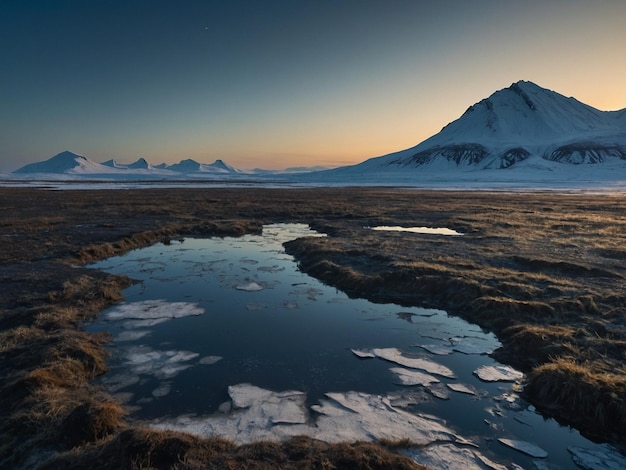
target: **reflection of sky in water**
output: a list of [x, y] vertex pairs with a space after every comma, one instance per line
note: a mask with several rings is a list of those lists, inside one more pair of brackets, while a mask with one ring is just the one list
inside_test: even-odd
[[[107, 321], [107, 312], [114, 313], [118, 307], [109, 308], [90, 329], [111, 331], [117, 338], [112, 348], [111, 372], [101, 380], [116, 392], [126, 393], [137, 417], [148, 419], [165, 416], [214, 413], [228, 398], [227, 387], [245, 382], [271, 390], [298, 390], [306, 392], [308, 406], [317, 403], [326, 393], [356, 391], [382, 395], [410, 390], [421, 396], [415, 410], [442, 418], [462, 435], [473, 438], [488, 455], [532, 467], [531, 458], [497, 443], [497, 437], [508, 437], [537, 443], [549, 452], [549, 463], [567, 466], [573, 464], [566, 449], [568, 445], [592, 445], [575, 432], [557, 425], [553, 420], [546, 421], [517, 399], [511, 404], [505, 399], [515, 386], [510, 383], [480, 381], [473, 372], [481, 366], [495, 364], [485, 353], [499, 346], [495, 336], [439, 310], [412, 308], [349, 299], [342, 293], [298, 271], [293, 259], [282, 251], [283, 241], [314, 234], [303, 225], [277, 225], [264, 228], [263, 236], [247, 235], [240, 238], [189, 239], [166, 246], [160, 244], [97, 263], [94, 267], [113, 273], [122, 273], [141, 281], [125, 291], [125, 305], [140, 306], [158, 316], [162, 307], [164, 318], [143, 325], [135, 320]], [[420, 387], [397, 386], [398, 378], [390, 369], [398, 365], [381, 359], [359, 359], [350, 349], [366, 350], [376, 348], [398, 348], [405, 356], [428, 359], [454, 370], [455, 379], [438, 376], [440, 391], [450, 396], [445, 400], [438, 399], [436, 387], [428, 394]], [[180, 310], [189, 309], [189, 315], [168, 320], [167, 304], [180, 301]]]
[[433, 228], [429, 227], [413, 227], [391, 226], [378, 226], [370, 228], [373, 230], [378, 231], [405, 232], [421, 234], [445, 235], [450, 236], [455, 236], [462, 235], [462, 233], [456, 231], [448, 228], [438, 227]]

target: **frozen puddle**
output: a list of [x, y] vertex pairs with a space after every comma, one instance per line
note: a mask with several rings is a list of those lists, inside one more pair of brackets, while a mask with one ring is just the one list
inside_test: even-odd
[[238, 238], [188, 239], [165, 246], [160, 244], [103, 261], [92, 266], [141, 281], [125, 291], [125, 301], [104, 311], [89, 329], [112, 332], [110, 371], [98, 381], [133, 410], [133, 416], [158, 428], [175, 429], [207, 436], [216, 434], [239, 442], [284, 439], [301, 433], [327, 442], [382, 439], [408, 439], [421, 447], [406, 450], [413, 460], [435, 468], [489, 469], [512, 468], [594, 468], [595, 462], [620, 462], [617, 454], [538, 414], [518, 396], [524, 381], [522, 373], [497, 363], [488, 355], [500, 345], [494, 336], [443, 311], [376, 304], [349, 297], [301, 273], [292, 258], [285, 254], [281, 243], [301, 236], [320, 236], [304, 225], [281, 224], [264, 227], [263, 235], [248, 235]]
[[378, 231], [408, 232], [410, 233], [425, 234], [441, 235], [452, 236], [457, 236], [462, 235], [462, 233], [448, 228], [440, 227], [413, 227], [391, 226], [377, 226], [368, 228]]

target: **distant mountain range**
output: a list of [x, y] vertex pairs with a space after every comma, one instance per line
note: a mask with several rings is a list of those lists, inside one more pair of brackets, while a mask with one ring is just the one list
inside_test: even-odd
[[237, 169], [220, 159], [210, 164], [198, 162], [192, 159], [186, 159], [174, 164], [168, 165], [164, 163], [156, 165], [151, 164], [144, 158], [140, 158], [135, 162], [128, 164], [121, 163], [114, 159], [109, 160], [102, 163], [96, 163], [84, 156], [76, 154], [70, 151], [64, 151], [44, 161], [26, 165], [13, 172], [14, 174], [51, 175], [98, 176], [115, 177], [125, 179], [131, 179], [135, 177], [147, 178], [152, 177], [160, 178], [188, 176], [208, 176], [265, 175], [293, 173], [301, 173], [325, 169], [321, 167], [301, 167], [288, 169], [280, 171], [258, 169], [247, 171]]
[[289, 174], [294, 181], [306, 183], [369, 184], [426, 184], [433, 181], [444, 183], [466, 182], [525, 181], [532, 185], [533, 181], [590, 181], [597, 185], [606, 181], [626, 183], [626, 109], [615, 111], [602, 111], [527, 81], [519, 81], [470, 106], [461, 117], [445, 126], [441, 131], [412, 148], [367, 160], [359, 164], [328, 170], [320, 168], [294, 168], [280, 172], [257, 169], [249, 171], [237, 170], [220, 159], [208, 165], [188, 159], [172, 165], [152, 165], [142, 158], [131, 164], [125, 165], [112, 160], [99, 164], [67, 150], [45, 161], [24, 166], [13, 173], [22, 174], [106, 175], [121, 178], [162, 178], [186, 176], [231, 177], [256, 175], [260, 177]]

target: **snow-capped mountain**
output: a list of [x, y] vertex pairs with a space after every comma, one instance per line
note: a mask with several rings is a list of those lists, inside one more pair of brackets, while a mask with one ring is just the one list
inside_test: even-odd
[[144, 179], [151, 176], [162, 178], [196, 174], [235, 175], [241, 172], [220, 159], [210, 164], [199, 163], [190, 159], [184, 160], [179, 163], [171, 165], [162, 164], [158, 165], [152, 165], [143, 157], [130, 164], [123, 164], [114, 159], [99, 163], [94, 162], [86, 157], [68, 151], [64, 151], [47, 160], [27, 165], [13, 172], [17, 174], [80, 175], [85, 175], [128, 178], [137, 177]]
[[95, 173], [106, 173], [111, 171], [111, 167], [96, 163], [83, 156], [68, 151], [64, 151], [54, 156], [47, 160], [26, 165], [13, 172], [25, 174], [30, 173], [68, 174]]
[[311, 168], [294, 168], [280, 171], [260, 169], [241, 171], [220, 160], [207, 164], [188, 159], [172, 165], [152, 165], [142, 158], [131, 164], [122, 164], [113, 159], [100, 164], [79, 155], [66, 151], [43, 162], [27, 165], [14, 172], [18, 178], [42, 178], [42, 173], [86, 178], [136, 180], [201, 179], [236, 179], [256, 177], [259, 181], [323, 185], [399, 185], [433, 187], [470, 187], [474, 188], [535, 187], [626, 187], [626, 109], [615, 111], [601, 111], [579, 101], [540, 87], [531, 82], [519, 81], [470, 106], [461, 117], [445, 126], [441, 131], [412, 148], [367, 160], [360, 164], [313, 172]]
[[138, 160], [128, 165], [127, 168], [132, 169], [150, 169], [153, 167], [144, 159], [146, 158], [139, 158]]
[[185, 159], [178, 163], [166, 167], [167, 169], [178, 172], [187, 174], [192, 173], [212, 173], [235, 174], [240, 172], [220, 159], [211, 164], [207, 164], [199, 163], [192, 159]]
[[[412, 148], [366, 161], [360, 164], [339, 169], [338, 173], [404, 170], [416, 168], [426, 172], [438, 172], [455, 170], [500, 169], [514, 168], [527, 159], [535, 166], [543, 166], [537, 159], [566, 164], [594, 164], [619, 161], [626, 162], [626, 109], [618, 111], [601, 111], [578, 101], [540, 87], [531, 82], [519, 81], [468, 108], [463, 115], [443, 128], [440, 132]], [[549, 165], [544, 168], [557, 169]]]

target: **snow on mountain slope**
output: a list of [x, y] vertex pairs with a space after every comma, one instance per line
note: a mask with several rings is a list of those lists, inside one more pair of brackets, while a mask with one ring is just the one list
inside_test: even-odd
[[128, 165], [127, 168], [132, 169], [150, 169], [153, 167], [143, 158], [139, 158], [138, 160]]
[[179, 162], [179, 163], [167, 166], [167, 169], [178, 172], [187, 174], [196, 173], [210, 173], [233, 174], [239, 173], [238, 170], [219, 159], [211, 164], [206, 164], [200, 163], [192, 159], [186, 159]]
[[53, 174], [64, 173], [76, 174], [85, 173], [106, 173], [111, 171], [111, 168], [101, 164], [96, 163], [83, 156], [68, 151], [64, 151], [44, 161], [25, 165], [13, 173], [49, 173]]
[[126, 165], [118, 162], [118, 161], [114, 159], [111, 159], [101, 163], [103, 165], [108, 167], [115, 168], [127, 169], [129, 167]]
[[440, 132], [412, 148], [384, 156], [371, 159], [350, 168], [357, 172], [389, 170], [412, 167], [431, 172], [446, 171], [457, 169], [502, 169], [509, 168], [533, 156], [556, 162], [569, 164], [600, 163], [616, 159], [626, 161], [626, 109], [612, 112], [602, 111], [529, 82], [520, 81], [491, 95], [472, 106], [458, 119], [445, 126]]
[[153, 166], [146, 159], [141, 158], [130, 164], [122, 164], [113, 159], [107, 161], [101, 164], [94, 162], [83, 156], [75, 154], [69, 151], [65, 151], [45, 161], [27, 165], [13, 172], [13, 174], [64, 175], [71, 175], [78, 176], [82, 175], [101, 176], [106, 178], [121, 179], [137, 178], [144, 179], [152, 177], [157, 178], [174, 178], [189, 175], [211, 176], [216, 175], [228, 176], [237, 175], [241, 172], [220, 159], [211, 164], [202, 164], [190, 159], [184, 160], [177, 164], [171, 165], [162, 164]]

